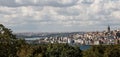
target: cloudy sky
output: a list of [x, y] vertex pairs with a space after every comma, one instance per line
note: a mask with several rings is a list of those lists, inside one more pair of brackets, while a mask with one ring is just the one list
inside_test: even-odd
[[0, 0], [0, 23], [5, 25], [7, 27], [11, 29], [15, 32], [60, 32], [77, 31], [88, 31], [105, 30], [107, 26], [108, 25], [109, 25], [113, 28], [111, 29], [119, 29], [120, 27], [120, 0]]

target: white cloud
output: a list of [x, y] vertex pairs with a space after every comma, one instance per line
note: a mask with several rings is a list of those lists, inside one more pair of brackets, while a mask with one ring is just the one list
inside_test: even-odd
[[[1, 19], [0, 23], [1, 23], [13, 28], [15, 27], [16, 28], [20, 26], [22, 28], [26, 27], [24, 28], [27, 30], [28, 28], [31, 28], [30, 25], [34, 26], [34, 28], [37, 28], [41, 30], [45, 31], [45, 27], [48, 32], [49, 28], [57, 27], [58, 28], [67, 28], [69, 30], [68, 28], [71, 28], [76, 27], [73, 30], [77, 28], [82, 29], [91, 27], [95, 28], [95, 27], [99, 28], [99, 26], [104, 26], [109, 24], [112, 25], [117, 25], [119, 24], [120, 16], [120, 0], [15, 0], [8, 2], [10, 0], [0, 0], [1, 4], [0, 2], [0, 21]], [[61, 29], [58, 29], [58, 31], [61, 31]], [[41, 29], [42, 26], [44, 29]], [[30, 31], [32, 29], [28, 30]], [[18, 29], [20, 30], [19, 27]], [[111, 22], [112, 21], [114, 22]]]
[[112, 12], [111, 16], [116, 18], [118, 20], [119, 19], [120, 21], [120, 11], [114, 11], [116, 12]]

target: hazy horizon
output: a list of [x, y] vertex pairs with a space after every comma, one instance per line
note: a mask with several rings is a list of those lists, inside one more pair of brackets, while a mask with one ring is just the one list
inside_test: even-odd
[[108, 25], [110, 25], [112, 30], [120, 29], [120, 0], [0, 0], [0, 23], [4, 25], [8, 28], [9, 28], [14, 32], [69, 32], [86, 31], [101, 31], [106, 30]]

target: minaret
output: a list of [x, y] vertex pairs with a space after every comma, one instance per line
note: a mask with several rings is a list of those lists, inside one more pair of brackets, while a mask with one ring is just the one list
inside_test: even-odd
[[110, 32], [110, 26], [108, 25], [107, 31]]

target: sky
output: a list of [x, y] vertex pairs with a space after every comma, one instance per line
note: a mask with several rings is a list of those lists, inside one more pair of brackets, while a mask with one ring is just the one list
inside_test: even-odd
[[106, 29], [108, 25], [110, 25], [112, 29], [119, 29], [120, 27], [120, 0], [0, 0], [0, 23], [4, 25], [8, 28], [9, 28], [14, 32], [63, 32], [80, 31], [95, 31], [104, 30]]

